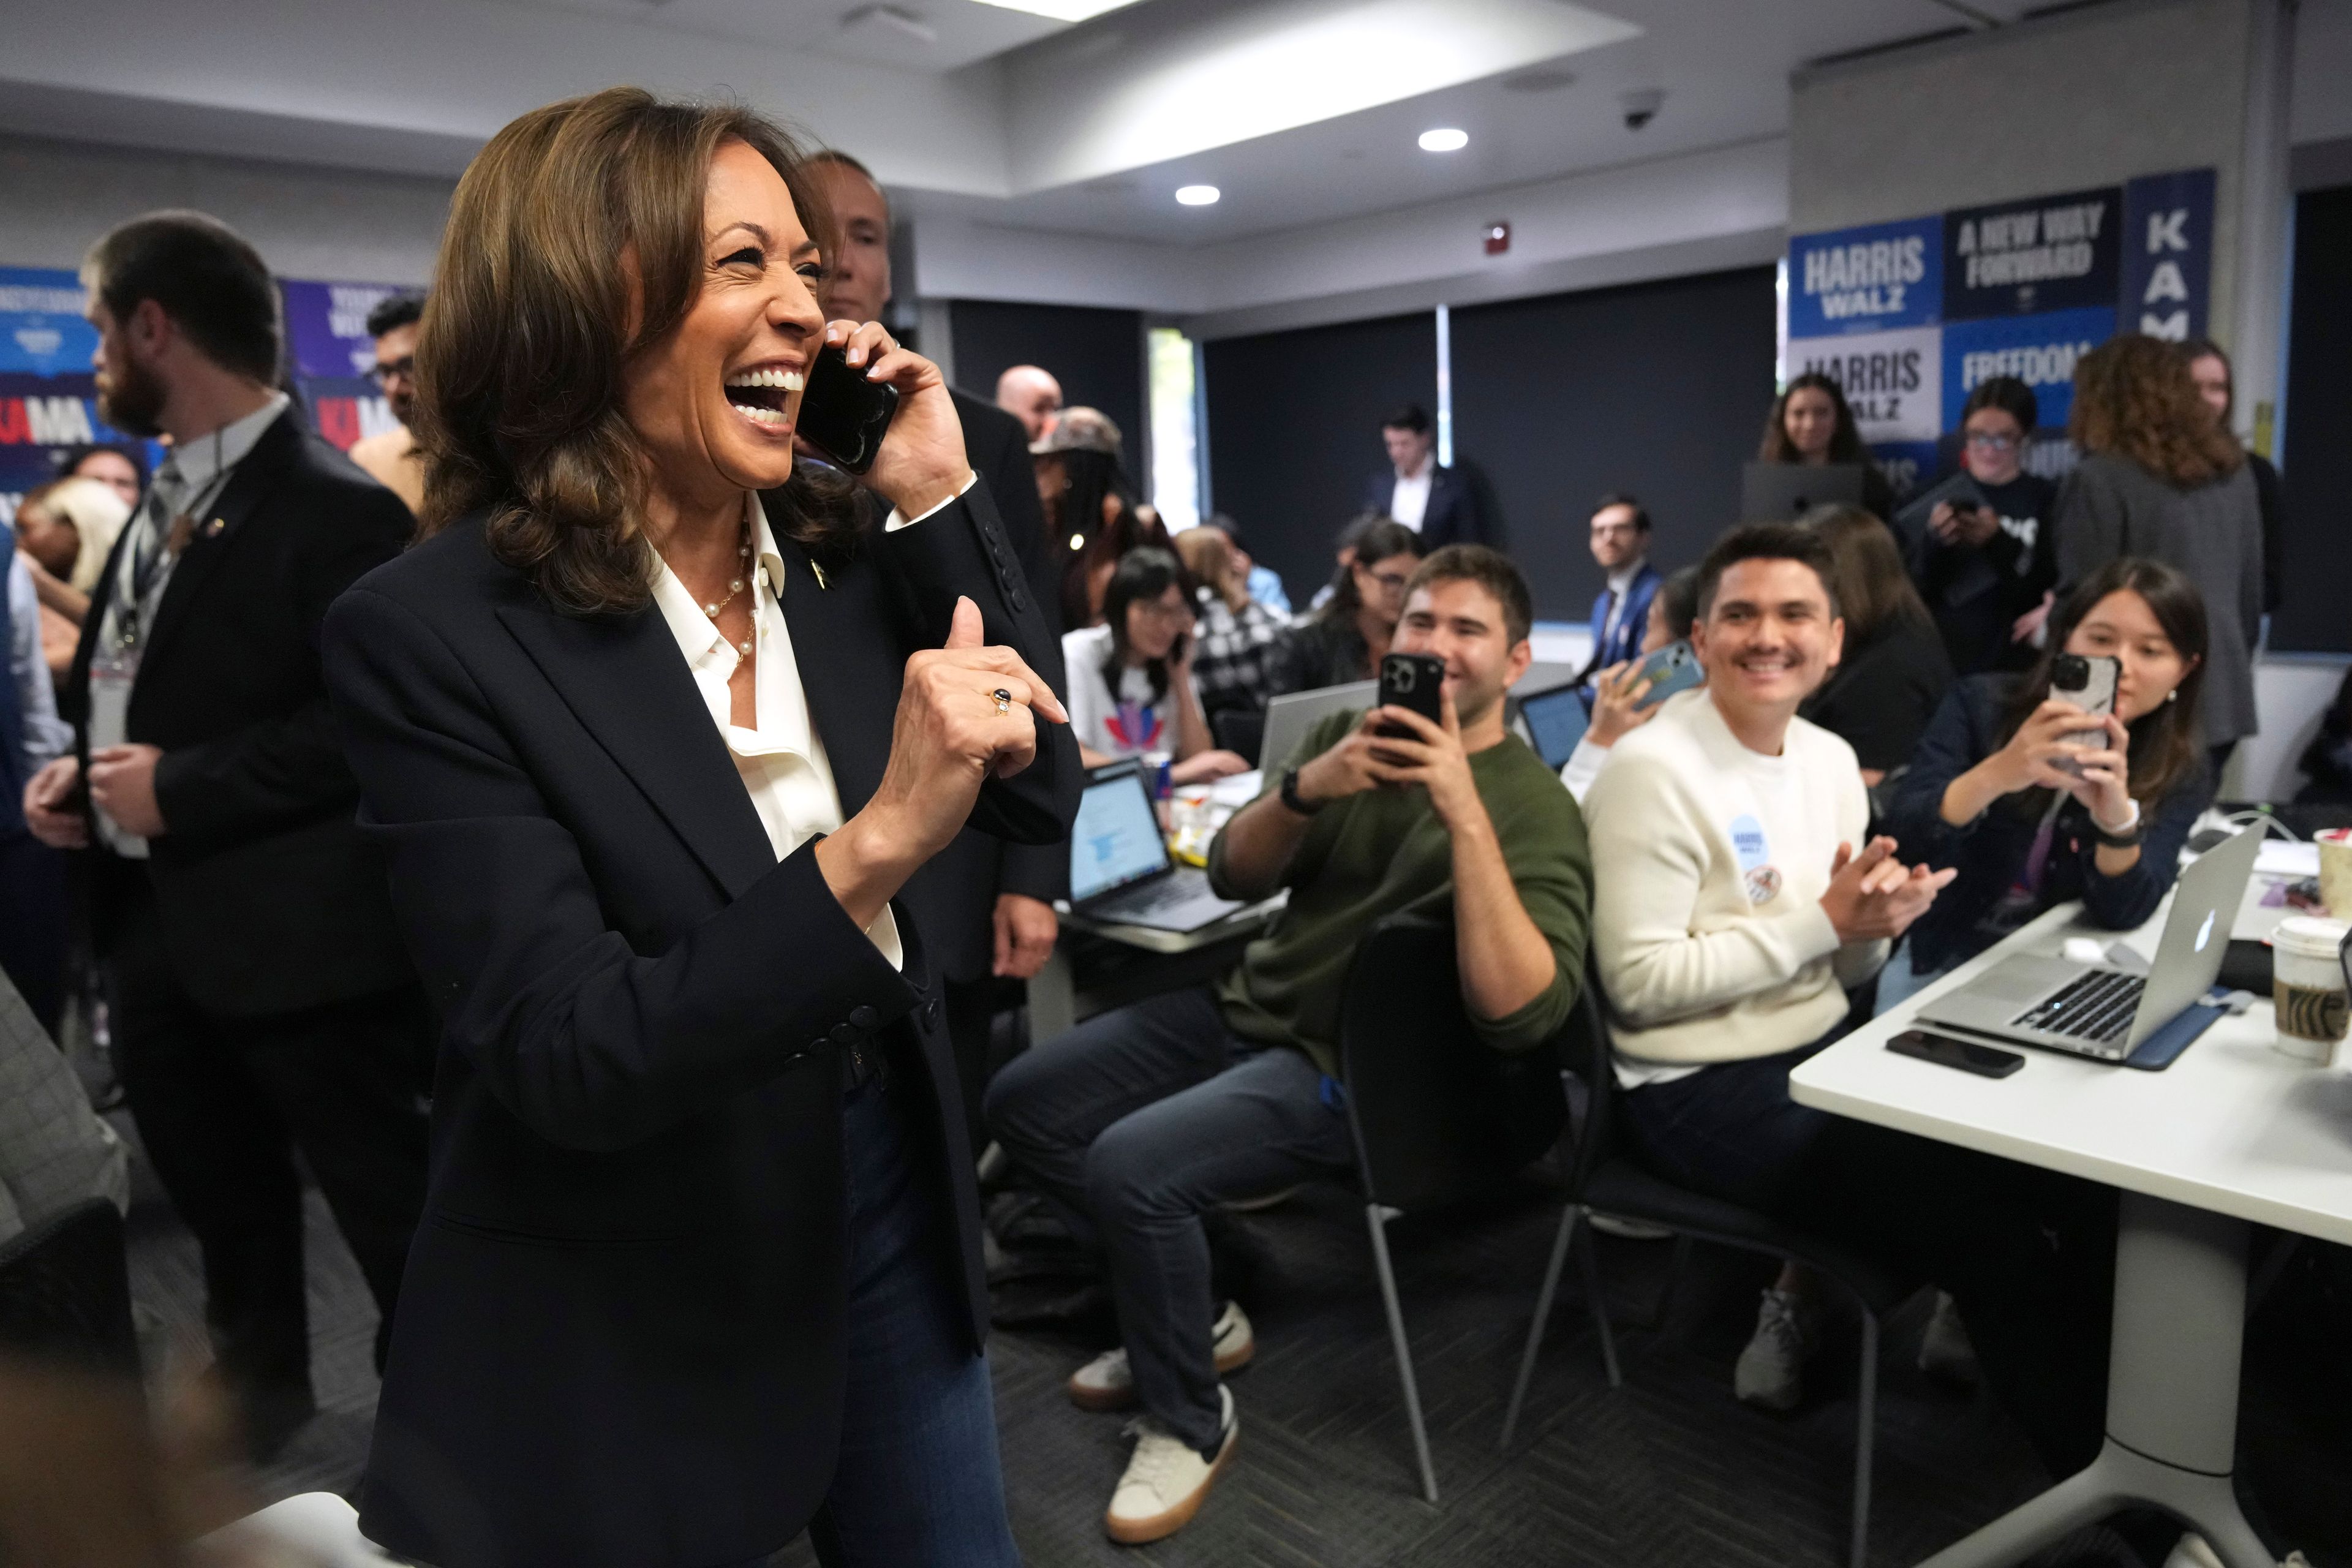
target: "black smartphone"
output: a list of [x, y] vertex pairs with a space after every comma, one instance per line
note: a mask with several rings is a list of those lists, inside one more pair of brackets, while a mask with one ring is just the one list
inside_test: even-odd
[[2015, 1052], [1914, 1029], [1899, 1034], [1887, 1042], [1887, 1049], [1936, 1064], [1994, 1079], [2007, 1078], [2025, 1065], [2023, 1056]]
[[[1379, 675], [1378, 705], [1401, 707], [1420, 714], [1434, 723], [1442, 724], [1442, 684], [1445, 672], [1444, 661], [1434, 656], [1391, 652], [1383, 658]], [[1378, 733], [1404, 738], [1414, 738], [1410, 731], [1396, 725], [1382, 725]]]
[[826, 346], [811, 362], [795, 431], [831, 463], [858, 476], [869, 471], [900, 399], [896, 387], [868, 381], [862, 368], [849, 366], [841, 346]]

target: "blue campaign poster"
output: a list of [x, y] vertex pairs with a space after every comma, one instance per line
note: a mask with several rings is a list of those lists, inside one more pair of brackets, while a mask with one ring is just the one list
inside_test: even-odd
[[2029, 315], [2093, 305], [2114, 305], [2118, 293], [2122, 191], [2109, 187], [1956, 211], [1946, 214], [1942, 317], [1947, 322], [1988, 317]]
[[1939, 319], [1943, 258], [1942, 219], [1933, 216], [1791, 237], [1790, 252], [1787, 336], [1792, 340], [1930, 325]]
[[2124, 328], [2177, 342], [2209, 335], [2208, 321], [2215, 180], [2214, 170], [2205, 168], [2136, 178], [2125, 185], [2121, 310]]
[[96, 441], [134, 442], [104, 424], [97, 412], [92, 361], [98, 333], [83, 316], [84, 293], [76, 273], [60, 269], [0, 268], [0, 523], [12, 523], [22, 494], [57, 476], [57, 459], [64, 448]]
[[392, 427], [394, 421], [385, 402], [368, 375], [374, 363], [374, 346], [364, 327], [368, 314], [383, 300], [408, 290], [399, 285], [289, 279], [281, 280], [289, 349], [296, 377], [320, 435], [344, 451], [361, 438]]
[[1968, 394], [1982, 382], [1996, 376], [2013, 376], [2028, 384], [2037, 397], [2040, 427], [2063, 430], [2071, 409], [2074, 370], [2080, 357], [2116, 333], [2117, 313], [2112, 303], [2030, 316], [2000, 317], [1951, 323], [1946, 327], [1943, 354], [1943, 421], [1947, 428], [1956, 427]]

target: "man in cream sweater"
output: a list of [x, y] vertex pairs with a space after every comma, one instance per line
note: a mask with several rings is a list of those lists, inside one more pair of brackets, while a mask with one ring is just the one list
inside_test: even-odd
[[[1844, 741], [1795, 716], [1799, 705], [1836, 665], [1843, 641], [1824, 543], [1800, 524], [1738, 528], [1717, 543], [1702, 564], [1692, 641], [1708, 677], [1706, 686], [1669, 700], [1654, 721], [1620, 740], [1585, 801], [1596, 886], [1594, 947], [1609, 1006], [1627, 1141], [1637, 1159], [1681, 1185], [1773, 1213], [1805, 1208], [1816, 1145], [1832, 1117], [1795, 1105], [1786, 1090], [1789, 1069], [1838, 1030], [1848, 1011], [1847, 988], [1867, 980], [1884, 962], [1889, 946], [1956, 874], [1902, 866], [1890, 838], [1865, 841], [1869, 808], [1853, 752]], [[1740, 1396], [1784, 1409], [1797, 1403], [1806, 1327], [1800, 1277], [1790, 1271], [1766, 1296], [1757, 1336], [1738, 1366]]]

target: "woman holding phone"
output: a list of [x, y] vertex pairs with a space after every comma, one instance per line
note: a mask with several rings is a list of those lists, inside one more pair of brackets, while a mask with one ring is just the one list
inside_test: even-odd
[[1248, 770], [1246, 759], [1214, 747], [1193, 676], [1195, 616], [1189, 576], [1175, 553], [1149, 545], [1130, 550], [1118, 560], [1105, 588], [1103, 624], [1065, 633], [1062, 647], [1069, 681], [1071, 725], [1089, 768], [1124, 758], [1166, 752], [1173, 760], [1172, 783], [1206, 782]]
[[[673, 104], [620, 88], [528, 113], [496, 135], [459, 182], [420, 340], [416, 433], [428, 464], [424, 542], [348, 592], [326, 624], [328, 679], [411, 952], [442, 1021], [428, 1208], [411, 1253], [361, 1502], [370, 1538], [435, 1567], [656, 1568], [761, 1561], [806, 1527], [825, 1563], [1012, 1564], [982, 1336], [986, 1314], [971, 1157], [910, 877], [966, 825], [1029, 843], [1066, 834], [1079, 778], [1061, 706], [1031, 665], [1045, 637], [936, 368], [871, 323], [824, 321], [814, 296], [825, 221], [792, 142], [747, 110]], [[901, 401], [861, 490], [839, 471], [794, 463], [794, 434], [811, 361], [828, 345]]]
[[[2199, 712], [2209, 634], [2202, 598], [2185, 574], [2157, 562], [2125, 557], [2107, 563], [2074, 589], [2052, 615], [2050, 645], [2026, 676], [1975, 675], [1956, 685], [1930, 723], [1909, 768], [1887, 786], [1885, 829], [1898, 838], [1904, 859], [1958, 868], [1958, 878], [1910, 931], [1912, 976], [1921, 981], [1969, 957], [2055, 903], [2081, 898], [2089, 920], [2110, 930], [2132, 930], [2148, 920], [2175, 878], [2181, 846], [2211, 795]], [[2116, 661], [2114, 711], [2095, 721], [2053, 689], [2053, 667], [2065, 657]]]

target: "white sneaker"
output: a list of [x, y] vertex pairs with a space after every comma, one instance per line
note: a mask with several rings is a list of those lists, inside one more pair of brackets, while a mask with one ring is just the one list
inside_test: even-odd
[[[1066, 1384], [1071, 1402], [1083, 1410], [1109, 1413], [1132, 1407], [1138, 1402], [1127, 1351], [1121, 1348], [1105, 1352], [1073, 1373]], [[1255, 1356], [1254, 1329], [1237, 1301], [1227, 1301], [1220, 1312], [1212, 1329], [1215, 1372], [1221, 1378], [1248, 1364]]]
[[1230, 1390], [1220, 1385], [1223, 1436], [1213, 1458], [1205, 1458], [1189, 1445], [1167, 1431], [1155, 1417], [1140, 1416], [1129, 1425], [1138, 1440], [1105, 1516], [1105, 1530], [1111, 1540], [1123, 1544], [1142, 1544], [1166, 1538], [1192, 1521], [1233, 1454], [1238, 1435], [1238, 1421]]
[[1667, 1227], [1643, 1221], [1622, 1217], [1595, 1211], [1589, 1214], [1588, 1222], [1594, 1230], [1624, 1239], [1638, 1240], [1661, 1240], [1672, 1237], [1676, 1234]]
[[1953, 1384], [1972, 1386], [1979, 1380], [1979, 1363], [1963, 1321], [1950, 1295], [1938, 1291], [1933, 1315], [1925, 1331], [1917, 1357], [1918, 1369], [1924, 1373]]
[[1802, 1400], [1802, 1368], [1813, 1347], [1812, 1311], [1795, 1293], [1768, 1288], [1763, 1293], [1756, 1329], [1735, 1367], [1735, 1394], [1740, 1401], [1778, 1412], [1793, 1410]]

